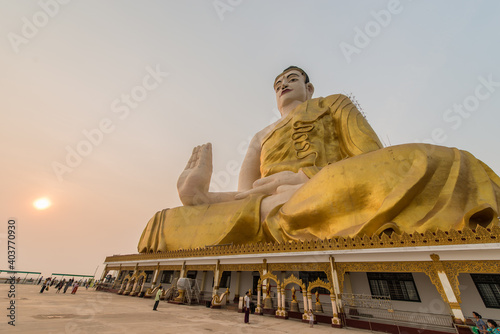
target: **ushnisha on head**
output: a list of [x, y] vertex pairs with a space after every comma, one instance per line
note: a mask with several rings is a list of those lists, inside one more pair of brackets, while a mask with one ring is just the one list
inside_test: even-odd
[[306, 72], [297, 66], [290, 66], [277, 76], [274, 82], [274, 87], [278, 108], [283, 113], [282, 108], [295, 104], [304, 102], [309, 99], [311, 99], [314, 92], [314, 87], [310, 81]]

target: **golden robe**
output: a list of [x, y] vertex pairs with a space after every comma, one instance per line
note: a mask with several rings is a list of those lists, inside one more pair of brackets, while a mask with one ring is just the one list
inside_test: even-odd
[[383, 148], [377, 136], [365, 119], [348, 98], [341, 94], [306, 101], [278, 123], [262, 142], [261, 161], [261, 176], [265, 177], [283, 171], [304, 172], [310, 179], [285, 204], [275, 207], [261, 224], [260, 219], [260, 203], [265, 196], [254, 195], [242, 200], [206, 205], [181, 207], [159, 211], [148, 223], [139, 241], [138, 252], [150, 252], [194, 248], [218, 244], [320, 239], [342, 236], [369, 235], [394, 232], [418, 232], [455, 229], [480, 225], [485, 226], [497, 220], [500, 204], [500, 178], [486, 165], [467, 152], [452, 148], [423, 144], [409, 144]]

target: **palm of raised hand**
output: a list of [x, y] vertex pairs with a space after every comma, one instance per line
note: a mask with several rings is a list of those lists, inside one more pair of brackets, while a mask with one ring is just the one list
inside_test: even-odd
[[213, 169], [212, 160], [212, 149], [211, 142], [203, 145], [195, 147], [189, 160], [184, 170], [178, 178], [177, 186], [180, 199], [184, 205], [196, 205], [208, 203], [208, 192]]

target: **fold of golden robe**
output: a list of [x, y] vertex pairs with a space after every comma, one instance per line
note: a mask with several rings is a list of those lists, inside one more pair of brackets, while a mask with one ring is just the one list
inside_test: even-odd
[[418, 232], [455, 229], [480, 225], [485, 226], [496, 220], [500, 205], [500, 178], [484, 164], [469, 153], [458, 149], [424, 144], [409, 144], [383, 148], [376, 134], [348, 98], [342, 95], [333, 95], [328, 97], [308, 100], [279, 122], [273, 130], [262, 142], [261, 163], [261, 176], [265, 177], [283, 171], [303, 171], [310, 179], [285, 204], [274, 208], [264, 222], [260, 222], [260, 203], [264, 196], [253, 196], [243, 200], [207, 205], [175, 208], [160, 211], [150, 220], [141, 237], [138, 247], [139, 252], [152, 252], [200, 247], [217, 244], [298, 240], [330, 238], [334, 236], [350, 236], [388, 232]]

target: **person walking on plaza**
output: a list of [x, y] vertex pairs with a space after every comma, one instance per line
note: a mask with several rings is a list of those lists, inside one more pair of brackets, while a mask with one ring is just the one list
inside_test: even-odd
[[72, 294], [76, 294], [77, 290], [78, 290], [79, 284], [77, 281], [74, 285], [73, 289], [71, 293]]
[[249, 324], [250, 305], [251, 300], [250, 297], [250, 291], [247, 291], [244, 298], [244, 310], [245, 312], [244, 323]]
[[50, 276], [49, 278], [47, 278], [43, 284], [42, 289], [41, 287], [40, 293], [43, 293], [46, 289], [48, 292], [49, 288], [49, 287], [51, 280]]
[[46, 283], [44, 282], [40, 291], [40, 293], [43, 293], [46, 287]]
[[43, 293], [46, 288], [46, 283], [44, 282], [40, 291], [40, 293]]
[[309, 319], [309, 323], [311, 328], [313, 327], [314, 321], [314, 317], [313, 313], [311, 309], [309, 309], [308, 313]]
[[66, 293], [67, 289], [68, 291], [69, 286], [71, 286], [73, 282], [73, 279], [72, 279], [68, 280], [68, 281], [65, 286], [64, 289], [63, 293]]
[[160, 298], [163, 292], [163, 289], [161, 285], [160, 285], [156, 294], [154, 307], [153, 308], [154, 311], [157, 311], [158, 303], [159, 305]]
[[60, 281], [56, 287], [57, 289], [56, 293], [60, 293], [61, 289], [64, 287], [65, 283], [65, 279], [62, 279], [64, 280]]

